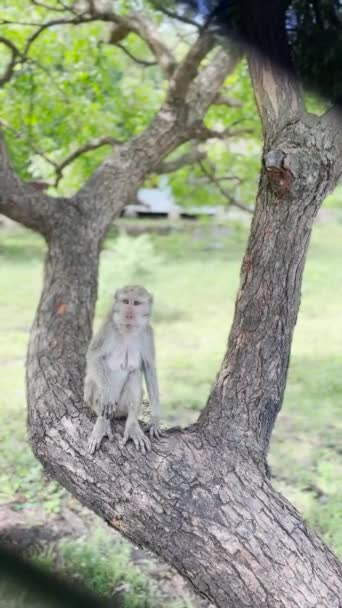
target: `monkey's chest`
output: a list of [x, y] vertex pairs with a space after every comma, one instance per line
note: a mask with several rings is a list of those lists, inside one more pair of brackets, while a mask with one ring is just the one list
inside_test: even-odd
[[108, 364], [109, 368], [113, 371], [127, 369], [131, 371], [137, 369], [141, 369], [142, 364], [142, 360], [140, 350], [133, 344], [123, 344], [118, 346], [111, 355], [108, 360]]

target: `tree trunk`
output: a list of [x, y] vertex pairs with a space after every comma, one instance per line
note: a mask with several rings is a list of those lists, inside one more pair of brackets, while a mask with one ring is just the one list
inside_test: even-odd
[[322, 201], [331, 187], [331, 161], [333, 132], [329, 122], [315, 121], [313, 127], [299, 120], [282, 131], [279, 139], [273, 140], [272, 149], [265, 150], [255, 213], [253, 219], [247, 250], [242, 263], [240, 288], [237, 299], [234, 320], [230, 335], [228, 349], [208, 406], [201, 416], [203, 427], [210, 425], [212, 433], [225, 436], [230, 441], [238, 442], [242, 441], [262, 457], [267, 450], [274, 423], [282, 403], [285, 387], [293, 333], [300, 303], [301, 286], [306, 254], [314, 220]]

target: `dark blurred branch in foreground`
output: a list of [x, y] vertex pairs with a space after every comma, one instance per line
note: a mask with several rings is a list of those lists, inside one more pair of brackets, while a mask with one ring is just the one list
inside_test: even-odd
[[108, 601], [103, 600], [88, 590], [81, 589], [78, 585], [65, 580], [28, 560], [4, 545], [0, 545], [0, 583], [13, 584], [13, 600], [17, 592], [22, 597], [23, 592], [27, 592], [31, 594], [33, 607], [35, 601], [46, 601], [46, 606], [53, 608], [108, 608], [109, 604], [112, 608], [123, 608], [123, 602], [112, 598]]

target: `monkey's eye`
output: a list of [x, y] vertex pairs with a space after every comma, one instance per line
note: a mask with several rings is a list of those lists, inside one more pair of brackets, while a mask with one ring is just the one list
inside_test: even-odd
[[125, 304], [129, 304], [129, 300], [128, 299], [124, 299], [121, 301]]
[[141, 302], [136, 300], [135, 302], [134, 300], [134, 305], [136, 306], [141, 304]]

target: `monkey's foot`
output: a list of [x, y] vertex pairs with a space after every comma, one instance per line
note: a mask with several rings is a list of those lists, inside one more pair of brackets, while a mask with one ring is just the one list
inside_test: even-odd
[[147, 424], [145, 428], [146, 430], [149, 434], [151, 439], [156, 438], [154, 439], [159, 439], [164, 436], [165, 436], [165, 433], [161, 430], [160, 425], [159, 418], [156, 418], [152, 416]]
[[132, 440], [137, 450], [141, 450], [144, 455], [146, 452], [151, 450], [151, 443], [149, 439], [145, 436], [138, 423], [131, 425], [125, 429], [123, 440], [123, 445], [127, 445], [126, 444], [130, 438]]
[[113, 436], [110, 423], [110, 420], [100, 416], [97, 420], [88, 442], [88, 450], [92, 455], [100, 446], [103, 438], [108, 437], [109, 439], [113, 439]]

